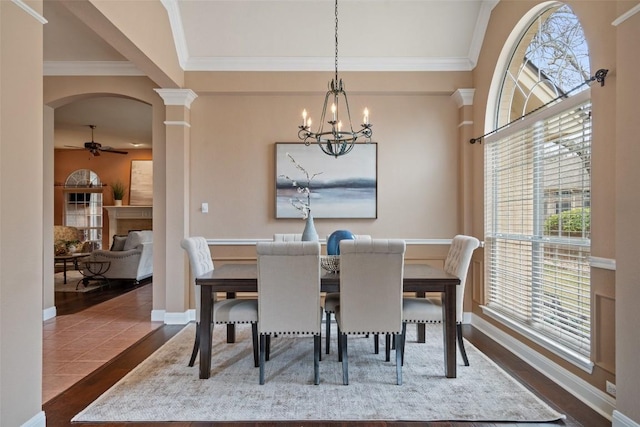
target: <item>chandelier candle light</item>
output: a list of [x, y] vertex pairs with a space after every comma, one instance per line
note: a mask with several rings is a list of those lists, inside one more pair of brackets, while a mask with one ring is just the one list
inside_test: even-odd
[[[335, 76], [328, 85], [329, 89], [326, 94], [318, 131], [315, 133], [311, 131], [312, 122], [305, 108], [302, 113], [303, 121], [297, 136], [308, 146], [314, 139], [325, 154], [336, 157], [349, 153], [353, 148], [354, 144], [359, 137], [365, 137], [367, 142], [371, 142], [372, 126], [369, 122], [369, 112], [366, 107], [364, 111], [363, 123], [360, 130], [354, 132], [347, 97], [342, 80], [338, 78], [338, 1], [335, 0]], [[342, 105], [346, 111], [346, 117], [348, 121], [348, 128], [343, 129], [343, 122], [339, 119]], [[330, 125], [330, 129], [326, 130], [324, 128], [329, 102], [333, 102], [330, 107], [331, 115], [326, 123]]]

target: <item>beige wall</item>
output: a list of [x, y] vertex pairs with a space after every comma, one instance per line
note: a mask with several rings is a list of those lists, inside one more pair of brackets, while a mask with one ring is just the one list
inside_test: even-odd
[[[615, 66], [618, 84], [616, 108], [617, 117], [616, 154], [616, 225], [615, 242], [617, 266], [616, 279], [616, 348], [617, 386], [618, 395], [617, 404], [618, 411], [640, 424], [640, 370], [638, 366], [640, 351], [640, 334], [637, 329], [640, 324], [640, 311], [637, 306], [640, 299], [640, 264], [638, 260], [638, 243], [640, 239], [640, 228], [638, 224], [638, 212], [640, 212], [640, 195], [637, 184], [640, 180], [640, 169], [637, 164], [640, 157], [640, 122], [638, 118], [638, 101], [640, 97], [640, 86], [638, 82], [638, 71], [640, 67], [640, 59], [637, 54], [640, 37], [640, 12], [617, 27], [617, 60]], [[620, 3], [617, 13], [622, 14], [638, 1]]]
[[[42, 24], [12, 2], [0, 1], [0, 137], [0, 398], [0, 426], [19, 426], [32, 420], [44, 422], [41, 410], [42, 380], [42, 345], [43, 257], [42, 226], [43, 212], [43, 144], [42, 67]], [[42, 10], [42, 1], [29, 1], [29, 5], [38, 13]]]
[[166, 10], [160, 1], [143, 1], [67, 0], [60, 0], [64, 5], [83, 22], [109, 43], [122, 55], [134, 64], [141, 71], [160, 86], [173, 88], [182, 86], [184, 75], [179, 63]]
[[[286, 73], [245, 73], [245, 81], [236, 78], [227, 85], [215, 82], [210, 85], [195, 83], [199, 96], [192, 105], [191, 152], [191, 233], [215, 239], [243, 239], [270, 238], [275, 232], [302, 232], [305, 223], [300, 219], [275, 219], [275, 142], [303, 143], [296, 137], [302, 109], [306, 108], [315, 120], [319, 120], [327, 81], [319, 83], [316, 75], [295, 75], [293, 79]], [[457, 190], [459, 171], [457, 157], [458, 106], [451, 97], [453, 91], [450, 76], [411, 80], [399, 73], [376, 77], [367, 74], [366, 85], [356, 73], [343, 78], [347, 87], [358, 86], [360, 90], [347, 93], [354, 120], [359, 120], [365, 105], [369, 108], [374, 133], [373, 140], [378, 142], [378, 219], [339, 220], [316, 219], [315, 223], [320, 236], [326, 236], [336, 229], [351, 229], [354, 233], [413, 239], [451, 238], [458, 230], [457, 214], [458, 208]], [[209, 202], [209, 214], [203, 214], [199, 211], [201, 202]], [[262, 92], [271, 86], [284, 88], [278, 93]], [[468, 76], [461, 76], [457, 84], [469, 84]], [[402, 88], [402, 92], [382, 90], [381, 86], [397, 89]], [[313, 144], [308, 150], [321, 150]], [[284, 84], [293, 80], [291, 87]], [[298, 92], [306, 87], [307, 93]]]

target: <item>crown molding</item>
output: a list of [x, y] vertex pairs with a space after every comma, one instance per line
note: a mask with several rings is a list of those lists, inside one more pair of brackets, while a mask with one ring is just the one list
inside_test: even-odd
[[476, 66], [489, 22], [491, 13], [494, 7], [498, 4], [499, 0], [483, 0], [482, 2], [480, 11], [477, 18], [468, 54], [469, 59], [472, 64], [472, 69]]
[[[300, 57], [296, 58], [288, 57], [220, 57], [216, 58], [194, 57], [187, 60], [185, 66], [185, 71], [334, 71], [334, 58], [324, 57]], [[472, 71], [473, 63], [467, 58], [435, 58], [401, 57], [394, 58], [384, 57], [375, 57], [361, 58], [348, 57], [340, 59], [339, 67], [341, 71]]]
[[176, 49], [178, 60], [182, 69], [186, 70], [186, 63], [189, 57], [188, 48], [178, 2], [177, 0], [161, 0], [161, 2], [167, 11]]
[[623, 14], [615, 20], [612, 23], [613, 26], [618, 26], [625, 21], [637, 13], [640, 13], [640, 4], [638, 4], [632, 8], [628, 11]]
[[128, 61], [44, 61], [43, 66], [43, 75], [46, 76], [144, 76], [145, 74], [138, 69], [135, 65]]
[[42, 24], [44, 24], [48, 23], [48, 20], [41, 14], [32, 8], [28, 5], [22, 0], [12, 0], [14, 4], [15, 4], [26, 12], [33, 17], [39, 22]]

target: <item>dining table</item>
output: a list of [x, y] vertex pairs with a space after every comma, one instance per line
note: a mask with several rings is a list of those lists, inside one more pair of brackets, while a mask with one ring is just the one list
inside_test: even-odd
[[[244, 292], [250, 292], [257, 293], [258, 282], [257, 275], [257, 263], [225, 264], [195, 278], [195, 284], [201, 288], [201, 311], [198, 325], [200, 338], [199, 347], [199, 377], [204, 380], [210, 377], [212, 351], [213, 292], [219, 292], [226, 293], [226, 298], [235, 298], [237, 293]], [[403, 292], [415, 292], [418, 297], [424, 297], [425, 293], [441, 293], [442, 297], [445, 374], [447, 378], [456, 378], [456, 290], [460, 282], [459, 278], [439, 268], [424, 264], [405, 264], [403, 278]], [[339, 272], [329, 272], [322, 269], [321, 282], [321, 292], [339, 292], [340, 286], [340, 277]], [[227, 342], [235, 342], [235, 332], [234, 325], [228, 324], [227, 329]], [[418, 342], [425, 342], [425, 331], [424, 324], [418, 324]]]

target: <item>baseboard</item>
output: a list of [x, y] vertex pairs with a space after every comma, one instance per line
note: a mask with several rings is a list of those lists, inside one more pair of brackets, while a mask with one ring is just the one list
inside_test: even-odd
[[151, 321], [160, 321], [164, 322], [165, 316], [165, 310], [152, 310], [151, 315]]
[[195, 309], [191, 309], [187, 311], [187, 317], [189, 322], [195, 322], [196, 320], [196, 311]]
[[56, 317], [57, 313], [56, 307], [54, 306], [53, 306], [43, 310], [43, 321]]
[[613, 418], [612, 427], [640, 427], [640, 424], [634, 421], [620, 412], [614, 409], [613, 414]]
[[190, 322], [189, 318], [188, 311], [183, 312], [171, 313], [165, 313], [163, 320], [165, 324], [170, 325], [184, 325]]
[[615, 399], [588, 383], [582, 379], [524, 344], [520, 341], [502, 331], [480, 317], [472, 313], [471, 325], [507, 349], [554, 382], [610, 421], [615, 408]]
[[29, 420], [21, 425], [21, 427], [46, 427], [46, 419], [44, 411], [41, 411]]

